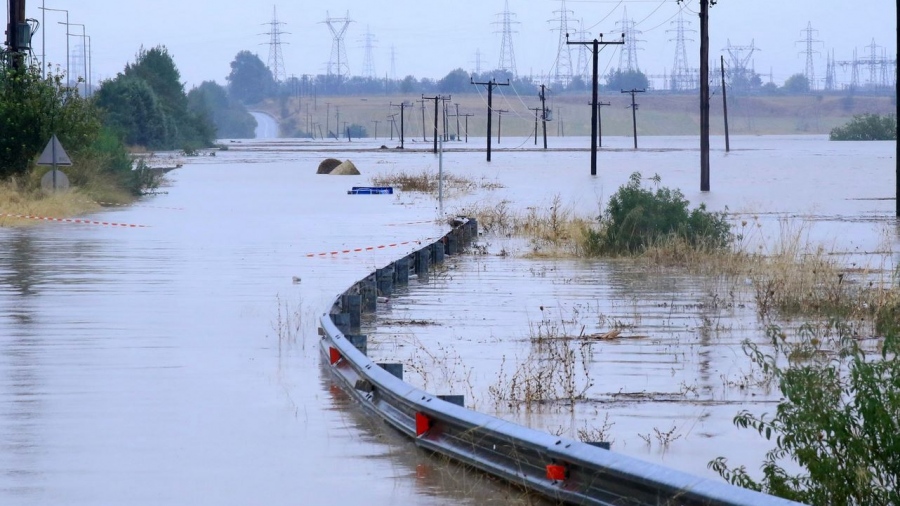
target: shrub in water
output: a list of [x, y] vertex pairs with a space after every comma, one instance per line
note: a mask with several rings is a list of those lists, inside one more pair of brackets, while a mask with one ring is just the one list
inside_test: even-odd
[[881, 116], [877, 114], [863, 114], [861, 115], [855, 115], [851, 121], [844, 125], [833, 129], [830, 133], [830, 140], [847, 141], [874, 140], [897, 140], [897, 121], [896, 116], [892, 115]]
[[[601, 229], [585, 231], [584, 250], [590, 254], [632, 254], [639, 253], [649, 246], [674, 239], [699, 248], [721, 248], [728, 244], [730, 228], [724, 213], [708, 212], [703, 204], [693, 210], [689, 210], [689, 203], [680, 191], [658, 186], [655, 191], [643, 187], [641, 173], [632, 174], [627, 184], [621, 187], [611, 198], [604, 215], [600, 219]], [[651, 179], [658, 185], [661, 180], [658, 175]]]

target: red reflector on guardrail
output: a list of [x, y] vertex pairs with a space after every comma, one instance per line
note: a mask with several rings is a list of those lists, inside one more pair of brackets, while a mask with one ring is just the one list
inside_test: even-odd
[[424, 414], [417, 411], [415, 419], [416, 421], [416, 433], [417, 437], [422, 435], [426, 432], [431, 428], [431, 419]]
[[546, 471], [547, 479], [557, 481], [562, 481], [566, 479], [567, 475], [567, 470], [564, 465], [552, 464], [548, 464], [546, 467]]
[[340, 353], [337, 349], [333, 347], [329, 347], [329, 352], [330, 364], [333, 365], [339, 361], [342, 357]]

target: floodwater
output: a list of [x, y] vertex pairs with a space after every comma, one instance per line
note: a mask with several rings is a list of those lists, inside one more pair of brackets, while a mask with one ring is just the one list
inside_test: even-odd
[[[439, 218], [477, 204], [505, 201], [513, 211], [550, 205], [556, 193], [573, 212], [592, 213], [635, 171], [661, 175], [663, 185], [681, 188], [690, 201], [758, 216], [761, 244], [778, 237], [781, 217], [810, 223], [807, 235], [864, 262], [891, 262], [897, 245], [893, 196], [893, 143], [831, 143], [822, 138], [732, 138], [732, 153], [713, 152], [712, 193], [698, 192], [696, 138], [645, 138], [639, 151], [629, 150], [631, 139], [605, 139], [598, 177], [590, 177], [587, 150], [533, 151], [529, 140], [506, 138], [490, 164], [484, 162], [483, 140], [447, 144], [442, 166], [447, 172], [490, 184], [463, 195], [449, 190], [443, 203], [417, 193], [363, 196], [345, 194], [351, 186], [369, 184], [372, 175], [401, 171], [438, 170], [439, 162], [426, 145], [407, 142], [407, 151], [375, 149], [392, 141], [225, 141], [230, 150], [187, 160], [161, 192], [126, 208], [109, 209], [92, 218], [147, 227], [125, 228], [57, 223], [0, 231], [0, 504], [317, 504], [356, 503], [477, 504], [526, 500], [502, 486], [431, 458], [354, 408], [319, 365], [315, 319], [354, 281], [447, 231]], [[378, 316], [389, 324], [372, 330], [375, 354], [429, 367], [423, 379], [435, 393], [465, 393], [470, 405], [558, 433], [597, 426], [608, 411], [614, 449], [700, 474], [711, 456], [733, 449], [737, 461], [757, 456], [756, 438], [730, 429], [730, 419], [739, 409], [772, 410], [771, 395], [738, 392], [746, 362], [737, 344], [760, 331], [746, 297], [712, 308], [705, 281], [607, 263], [535, 260], [495, 254], [526, 249], [512, 239], [481, 237], [487, 255], [454, 257], [448, 268], [383, 305]], [[633, 338], [594, 344], [575, 351], [595, 371], [588, 402], [574, 410], [510, 411], [492, 404], [489, 387], [528, 353], [531, 332], [576, 323], [595, 333], [615, 323]], [[363, 176], [315, 176], [318, 162], [326, 156], [353, 159]], [[676, 439], [663, 451], [654, 435], [647, 446], [638, 435], [674, 425]], [[320, 252], [407, 242], [414, 243], [353, 254], [317, 256]], [[551, 139], [551, 146], [581, 147], [585, 139]], [[398, 327], [401, 319], [423, 320], [428, 325]], [[415, 350], [429, 349], [433, 358], [415, 358]]]

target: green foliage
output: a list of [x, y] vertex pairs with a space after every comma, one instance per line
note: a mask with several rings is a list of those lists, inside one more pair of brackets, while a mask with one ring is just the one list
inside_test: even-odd
[[791, 94], [799, 94], [808, 93], [810, 90], [810, 83], [806, 76], [802, 74], [794, 74], [786, 80], [783, 86], [784, 91]]
[[449, 73], [443, 78], [438, 81], [438, 90], [443, 93], [459, 93], [468, 91], [471, 86], [470, 74], [461, 68], [457, 68]]
[[118, 132], [128, 145], [139, 145], [154, 149], [173, 149], [184, 146], [210, 146], [215, 135], [215, 128], [206, 116], [189, 110], [187, 99], [180, 81], [180, 75], [171, 56], [163, 45], [149, 50], [141, 49], [138, 53], [135, 62], [127, 65], [123, 73], [118, 74], [116, 78], [103, 83], [97, 93], [96, 104], [106, 111], [106, 124]]
[[198, 87], [191, 90], [187, 96], [189, 110], [197, 116], [210, 118], [215, 126], [216, 130], [216, 137], [221, 138], [236, 139], [251, 138], [255, 136], [256, 121], [242, 104], [228, 97], [226, 89], [213, 81], [205, 81]]
[[229, 92], [233, 98], [245, 104], [254, 104], [272, 96], [276, 89], [276, 84], [271, 72], [259, 57], [249, 51], [244, 50], [239, 52], [231, 63], [231, 72], [226, 78], [229, 83]]
[[[627, 183], [611, 197], [601, 221], [601, 230], [587, 232], [585, 250], [591, 254], [633, 254], [642, 252], [646, 247], [674, 238], [683, 240], [693, 247], [721, 248], [728, 244], [730, 227], [724, 214], [707, 211], [704, 204], [693, 210], [689, 210], [689, 203], [680, 191], [662, 187], [652, 191], [642, 186], [640, 173], [634, 172]], [[652, 180], [658, 185], [660, 178], [656, 175]]]
[[75, 156], [82, 148], [91, 144], [99, 133], [100, 125], [96, 111], [90, 102], [80, 97], [75, 88], [69, 88], [63, 85], [64, 76], [50, 73], [44, 80], [38, 67], [24, 69], [0, 68], [0, 133], [0, 179], [23, 174], [30, 168], [33, 161], [55, 133], [70, 155]]
[[830, 133], [830, 140], [845, 141], [895, 140], [897, 139], [897, 118], [893, 115], [864, 114], [860, 115], [855, 115], [851, 121], [844, 125], [834, 128]]
[[[752, 343], [745, 343], [744, 350], [761, 371], [776, 381], [783, 395], [774, 415], [757, 416], [743, 410], [733, 421], [740, 428], [752, 428], [776, 446], [766, 454], [762, 467], [762, 479], [758, 481], [750, 476], [745, 467], [730, 468], [724, 456], [714, 460], [708, 465], [733, 484], [814, 505], [877, 505], [900, 504], [900, 495], [897, 488], [900, 477], [900, 426], [900, 363], [897, 359], [900, 343], [895, 332], [885, 338], [880, 353], [868, 357], [845, 324], [833, 321], [822, 328], [804, 325], [796, 342], [790, 342], [780, 329], [772, 326], [767, 333], [775, 349], [769, 356]], [[790, 474], [782, 465], [788, 461], [801, 467], [800, 474]]]
[[648, 89], [649, 81], [645, 74], [636, 70], [616, 70], [607, 75], [607, 89], [615, 91], [621, 90], [642, 89]]

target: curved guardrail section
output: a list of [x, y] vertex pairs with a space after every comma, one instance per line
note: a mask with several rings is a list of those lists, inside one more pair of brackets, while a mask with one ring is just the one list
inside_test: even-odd
[[555, 436], [464, 408], [459, 397], [432, 395], [402, 381], [402, 367], [398, 364], [375, 364], [366, 355], [365, 337], [349, 333], [359, 326], [360, 312], [376, 310], [379, 294], [390, 295], [394, 284], [406, 284], [412, 271], [420, 276], [427, 275], [429, 264], [442, 262], [445, 254], [455, 254], [477, 235], [477, 222], [460, 218], [443, 238], [373, 273], [356, 283], [336, 300], [331, 312], [320, 318], [321, 349], [337, 381], [364, 407], [413, 440], [417, 446], [438, 453], [559, 501], [577, 504], [615, 505], [745, 505], [784, 506], [798, 503], [699, 477], [613, 452], [587, 443]]

